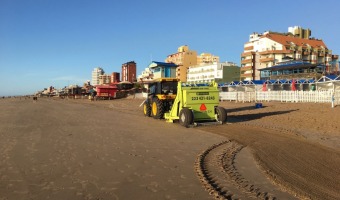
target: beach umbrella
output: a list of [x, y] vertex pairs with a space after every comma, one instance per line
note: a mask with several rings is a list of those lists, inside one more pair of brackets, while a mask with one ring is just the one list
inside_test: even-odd
[[296, 91], [296, 84], [294, 78], [292, 81], [292, 86], [291, 87], [292, 91]]
[[267, 85], [265, 81], [263, 84], [262, 91], [267, 91]]

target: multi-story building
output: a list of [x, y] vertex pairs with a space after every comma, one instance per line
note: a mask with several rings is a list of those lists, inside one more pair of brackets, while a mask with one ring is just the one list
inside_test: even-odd
[[298, 26], [293, 26], [295, 27], [288, 27], [288, 32], [292, 34], [297, 37], [305, 39], [309, 39], [311, 35], [311, 30], [309, 29], [304, 29]]
[[100, 75], [103, 75], [104, 74], [104, 70], [102, 68], [98, 67], [96, 69], [95, 67], [93, 71], [92, 72], [92, 85], [98, 85], [100, 84], [99, 79]]
[[99, 85], [107, 85], [111, 83], [111, 75], [105, 74], [101, 75], [99, 75]]
[[187, 72], [188, 67], [190, 66], [197, 65], [197, 52], [189, 49], [190, 48], [186, 45], [179, 47], [177, 53], [172, 54], [168, 55], [166, 59], [165, 60], [166, 63], [173, 63], [177, 65], [176, 72], [176, 78], [184, 82], [186, 82]]
[[133, 83], [134, 81], [135, 83], [137, 78], [136, 71], [136, 63], [133, 61], [129, 61], [131, 62], [124, 63], [122, 66], [122, 81], [125, 82], [125, 81]]
[[120, 82], [120, 73], [116, 72], [114, 72], [111, 74], [111, 78], [110, 82], [112, 83], [116, 83]]
[[223, 68], [223, 74], [222, 83], [225, 83], [235, 81], [239, 81], [240, 79], [240, 68], [236, 63], [230, 62], [223, 62], [225, 63], [221, 63]]
[[143, 70], [145, 71], [142, 71], [142, 74], [138, 76], [138, 81], [142, 82], [144, 81], [148, 81], [152, 79], [153, 79], [153, 71], [148, 67]]
[[200, 65], [198, 64], [203, 64], [210, 63], [219, 62], [219, 56], [215, 56], [209, 53], [201, 53], [201, 54], [197, 56], [197, 64]]
[[192, 83], [206, 83], [210, 82], [215, 81], [219, 83], [224, 83], [233, 81], [237, 80], [237, 82], [240, 78], [240, 67], [238, 67], [235, 63], [227, 62], [220, 63], [214, 62], [216, 63], [210, 63], [193, 66], [189, 67], [187, 73], [187, 82]]
[[271, 67], [282, 61], [284, 58], [289, 57], [293, 59], [307, 62], [314, 64], [325, 65], [326, 72], [330, 73], [336, 70], [336, 66], [334, 66], [330, 63], [337, 63], [333, 61], [338, 59], [338, 55], [332, 55], [332, 51], [326, 46], [322, 40], [313, 38], [309, 38], [312, 32], [308, 29], [306, 30], [299, 27], [289, 27], [289, 33], [266, 32], [262, 34], [254, 33], [250, 35], [249, 40], [244, 46], [244, 51], [241, 55], [241, 80], [260, 80], [260, 69]]

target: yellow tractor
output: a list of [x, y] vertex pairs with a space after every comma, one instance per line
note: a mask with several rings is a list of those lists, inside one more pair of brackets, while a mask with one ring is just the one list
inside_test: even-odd
[[143, 111], [144, 115], [150, 117], [150, 116], [156, 119], [160, 119], [164, 118], [164, 114], [165, 112], [169, 112], [172, 106], [177, 94], [177, 89], [178, 79], [174, 78], [158, 78], [160, 79], [156, 79], [148, 84], [149, 88], [148, 89], [148, 96], [146, 100], [144, 101], [143, 106]]

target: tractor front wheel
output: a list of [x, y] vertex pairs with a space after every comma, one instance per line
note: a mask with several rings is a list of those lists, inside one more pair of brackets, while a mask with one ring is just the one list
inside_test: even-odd
[[151, 108], [151, 112], [152, 116], [156, 119], [162, 119], [164, 116], [164, 109], [163, 102], [157, 98], [154, 98], [152, 102]]
[[187, 127], [191, 124], [193, 123], [193, 114], [190, 109], [186, 108], [184, 108], [180, 111], [179, 118], [179, 123], [183, 126]]
[[149, 103], [150, 102], [145, 101], [143, 105], [143, 110], [144, 116], [150, 117], [151, 115], [151, 107]]
[[216, 107], [216, 115], [215, 113], [216, 117], [216, 121], [218, 122], [225, 123], [227, 120], [227, 115], [226, 110], [222, 107]]

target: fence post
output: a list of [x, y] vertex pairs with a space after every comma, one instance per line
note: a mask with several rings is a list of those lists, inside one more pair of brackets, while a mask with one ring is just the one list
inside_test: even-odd
[[317, 101], [317, 97], [320, 95], [318, 95], [319, 93], [317, 89], [314, 95], [314, 103], [318, 102]]
[[334, 94], [334, 90], [333, 92], [332, 90], [331, 95], [332, 101], [331, 99], [332, 104], [332, 108], [334, 108], [334, 99], [335, 101]]

